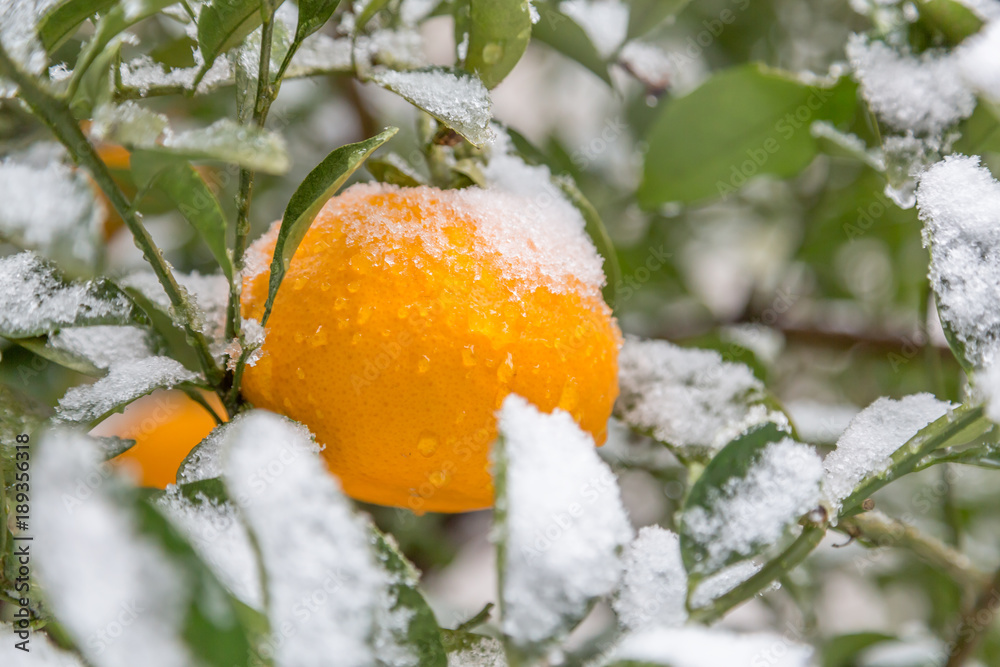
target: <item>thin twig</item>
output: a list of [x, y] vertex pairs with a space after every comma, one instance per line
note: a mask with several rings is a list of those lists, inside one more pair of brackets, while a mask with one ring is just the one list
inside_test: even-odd
[[978, 597], [973, 607], [965, 614], [956, 632], [948, 660], [945, 667], [961, 667], [974, 653], [985, 632], [995, 620], [1000, 606], [1000, 569], [998, 569], [987, 586]]

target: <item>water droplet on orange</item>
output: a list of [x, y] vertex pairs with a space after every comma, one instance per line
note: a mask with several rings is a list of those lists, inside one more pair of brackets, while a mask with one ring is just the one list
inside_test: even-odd
[[418, 372], [422, 374], [427, 372], [430, 367], [430, 359], [426, 356], [421, 356], [418, 361], [417, 366]]
[[304, 380], [305, 378], [305, 373], [304, 371], [301, 367], [296, 369], [296, 375], [300, 380]]
[[437, 451], [438, 443], [437, 438], [430, 434], [425, 434], [420, 437], [417, 444], [417, 448], [420, 454], [426, 457], [430, 457]]

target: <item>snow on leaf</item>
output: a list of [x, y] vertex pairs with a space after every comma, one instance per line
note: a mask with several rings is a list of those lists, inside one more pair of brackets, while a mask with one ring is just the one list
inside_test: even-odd
[[337, 483], [317, 457], [315, 445], [305, 428], [277, 415], [255, 410], [227, 432], [224, 459], [224, 479], [231, 496], [235, 499], [257, 541], [267, 576], [268, 613], [273, 633], [267, 643], [279, 667], [321, 667], [329, 664], [330, 656], [336, 656], [337, 664], [346, 667], [369, 665], [375, 660], [367, 641], [372, 634], [382, 578], [369, 549], [367, 526], [353, 514]]
[[669, 667], [713, 667], [757, 664], [762, 658], [769, 667], [809, 667], [812, 663], [813, 649], [781, 635], [767, 633], [737, 634], [730, 631], [700, 627], [680, 628], [655, 628], [625, 636], [613, 653], [607, 665], [639, 663]]
[[73, 387], [59, 400], [56, 413], [58, 419], [65, 422], [92, 423], [156, 389], [173, 387], [183, 383], [196, 382], [199, 376], [187, 369], [179, 362], [169, 357], [154, 356], [132, 360], [120, 360], [111, 365], [108, 374], [94, 383]]
[[11, 338], [26, 338], [50, 333], [62, 327], [125, 323], [139, 318], [139, 311], [128, 297], [114, 286], [101, 280], [70, 283], [64, 282], [53, 267], [31, 252], [25, 252], [0, 258], [0, 335]]
[[898, 401], [884, 397], [877, 400], [862, 411], [854, 418], [838, 441], [836, 448], [822, 461], [825, 472], [823, 485], [825, 497], [838, 509], [844, 499], [848, 497], [857, 485], [867, 477], [881, 473], [888, 467], [890, 456], [926, 425], [944, 415], [951, 407], [948, 403], [940, 401], [930, 394], [924, 393], [904, 397]]
[[105, 104], [97, 108], [94, 113], [94, 122], [89, 131], [93, 138], [101, 141], [116, 142], [128, 147], [147, 147], [156, 145], [160, 138], [169, 131], [169, 122], [166, 116], [146, 109], [131, 101], [126, 101], [119, 105]]
[[682, 562], [679, 539], [675, 533], [656, 526], [641, 528], [638, 536], [629, 546], [624, 555], [624, 571], [621, 584], [613, 605], [622, 626], [633, 631], [652, 626], [676, 627], [684, 624], [687, 619], [686, 603], [688, 586], [687, 575]]
[[[0, 44], [17, 65], [27, 73], [37, 75], [43, 72], [47, 64], [47, 55], [37, 36], [37, 25], [46, 12], [58, 2], [58, 0], [0, 0]], [[0, 78], [0, 98], [12, 96], [16, 91], [15, 85]]]
[[1000, 102], [1000, 58], [996, 58], [1000, 50], [1000, 20], [995, 19], [982, 28], [979, 32], [963, 42], [956, 51], [959, 70], [966, 83], [984, 96], [995, 102]]
[[184, 643], [182, 626], [189, 595], [183, 572], [152, 539], [139, 532], [135, 516], [116, 500], [117, 481], [101, 461], [98, 446], [86, 436], [70, 430], [54, 430], [42, 437], [33, 461], [33, 506], [38, 551], [33, 551], [48, 602], [61, 624], [75, 640], [85, 658], [97, 667], [132, 667], [136, 665], [156, 665], [160, 667], [187, 667], [195, 663]]
[[6, 160], [0, 162], [0, 201], [5, 202], [0, 214], [0, 237], [35, 250], [56, 261], [90, 267], [94, 265], [99, 255], [100, 228], [105, 212], [103, 206], [95, 200], [94, 191], [83, 175], [59, 163], [53, 163], [43, 167], [35, 167]]
[[931, 260], [929, 276], [942, 322], [962, 346], [957, 354], [975, 368], [988, 367], [995, 361], [1000, 340], [1000, 311], [996, 307], [996, 287], [1000, 282], [1000, 185], [980, 162], [980, 158], [953, 155], [934, 165], [922, 175], [917, 192], [918, 209], [924, 224], [924, 243], [930, 246]]
[[503, 612], [502, 631], [520, 646], [536, 646], [561, 635], [585, 614], [591, 601], [613, 591], [622, 572], [619, 551], [633, 536], [622, 502], [615, 475], [600, 459], [590, 436], [582, 431], [569, 414], [559, 410], [545, 415], [518, 395], [507, 396], [499, 413], [500, 438], [496, 446], [498, 516], [495, 537], [500, 546], [501, 601]]
[[629, 6], [619, 0], [565, 0], [559, 4], [559, 11], [579, 25], [583, 30], [601, 57], [608, 60], [627, 37], [629, 19]]
[[771, 421], [787, 431], [787, 417], [766, 405], [764, 387], [746, 365], [724, 361], [716, 351], [681, 348], [665, 341], [646, 341], [628, 337], [619, 355], [620, 394], [615, 409], [616, 415], [634, 428], [647, 432], [655, 438], [693, 456], [711, 455], [748, 428]]
[[[216, 478], [221, 478], [223, 474], [223, 453], [225, 444], [230, 436], [229, 429], [235, 429], [249, 413], [244, 412], [238, 414], [228, 422], [217, 426], [197, 445], [188, 454], [179, 467], [177, 477], [178, 484], [188, 484]], [[307, 431], [302, 435], [308, 438]]]
[[863, 95], [871, 107], [888, 125], [902, 132], [910, 131], [925, 135], [939, 135], [946, 129], [972, 113], [976, 103], [975, 97], [957, 73], [956, 62], [950, 54], [929, 50], [918, 56], [905, 51], [899, 52], [884, 42], [870, 40], [864, 36], [852, 35], [847, 44], [847, 53]]
[[690, 595], [690, 605], [694, 610], [709, 606], [713, 601], [732, 590], [758, 572], [762, 568], [761, 564], [751, 560], [737, 562], [720, 570], [699, 582]]
[[[228, 283], [222, 274], [201, 275], [197, 272], [182, 274], [174, 272], [174, 276], [180, 286], [194, 303], [195, 308], [199, 314], [194, 327], [212, 339], [218, 340], [223, 337], [228, 296]], [[140, 271], [126, 276], [116, 281], [124, 288], [134, 290], [155, 305], [159, 310], [171, 316], [179, 327], [183, 327], [183, 322], [177, 319], [169, 298], [156, 277], [151, 271]]]
[[48, 338], [48, 346], [54, 349], [87, 361], [97, 369], [106, 370], [118, 361], [133, 361], [154, 355], [153, 345], [148, 331], [139, 327], [106, 325], [63, 329]]
[[684, 560], [689, 572], [707, 575], [736, 560], [753, 556], [779, 542], [801, 517], [819, 504], [823, 470], [822, 461], [812, 448], [786, 437], [772, 424], [752, 430], [731, 443], [712, 459], [689, 493], [683, 512], [680, 534]]
[[492, 118], [492, 103], [487, 89], [477, 77], [466, 72], [437, 67], [408, 71], [398, 71], [386, 68], [377, 69], [371, 73], [371, 81], [398, 94], [413, 104], [429, 113], [477, 146], [490, 143], [495, 135], [490, 125]]
[[155, 504], [189, 542], [201, 558], [212, 570], [219, 579], [240, 601], [257, 610], [263, 610], [263, 595], [257, 559], [246, 528], [243, 524], [234, 505], [230, 502], [223, 502], [201, 495], [193, 500], [181, 493], [179, 487], [168, 487], [166, 493], [158, 498]]

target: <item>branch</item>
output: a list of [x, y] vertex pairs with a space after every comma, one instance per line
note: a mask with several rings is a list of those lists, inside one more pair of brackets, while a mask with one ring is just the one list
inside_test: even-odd
[[1000, 603], [1000, 570], [996, 570], [989, 584], [978, 597], [974, 606], [964, 616], [957, 630], [948, 661], [944, 667], [961, 667], [974, 653], [984, 633], [995, 620]]

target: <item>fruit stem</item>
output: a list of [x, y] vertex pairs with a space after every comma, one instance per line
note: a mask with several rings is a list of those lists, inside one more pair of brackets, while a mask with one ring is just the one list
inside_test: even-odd
[[75, 162], [85, 167], [105, 194], [132, 234], [136, 245], [152, 268], [180, 319], [188, 341], [196, 351], [207, 380], [216, 386], [224, 375], [210, 352], [207, 337], [194, 326], [195, 317], [188, 300], [175, 278], [161, 251], [141, 222], [132, 205], [115, 182], [109, 170], [84, 134], [67, 106], [48, 92], [30, 76], [21, 71], [1, 45], [0, 47], [0, 73], [15, 82], [19, 89], [18, 95], [37, 117], [41, 119], [68, 150]]

